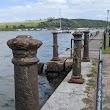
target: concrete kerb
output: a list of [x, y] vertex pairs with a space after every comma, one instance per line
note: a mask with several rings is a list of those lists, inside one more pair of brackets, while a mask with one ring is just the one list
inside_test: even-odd
[[[83, 77], [85, 80], [84, 84], [74, 84], [68, 83], [68, 79], [71, 77], [72, 73], [72, 71], [70, 72], [69, 73], [67, 76], [58, 87], [52, 95], [41, 109], [42, 110], [79, 110], [86, 107], [86, 105], [87, 104], [83, 103], [82, 99], [84, 98], [88, 98], [87, 93], [84, 92], [86, 87], [87, 87], [87, 83], [90, 78], [86, 76], [88, 75], [86, 74], [89, 74], [91, 72], [92, 64], [91, 62], [82, 62], [81, 65], [81, 69]], [[70, 51], [69, 48], [66, 52], [65, 54], [65, 52], [58, 56], [61, 57], [70, 57]], [[93, 44], [91, 41], [90, 46], [91, 44], [90, 49], [94, 50], [94, 47], [98, 50], [98, 47], [99, 44], [93, 46], [92, 44]], [[98, 42], [102, 39], [101, 34], [101, 33], [93, 40], [98, 39], [100, 40], [95, 40]], [[93, 59], [98, 59], [92, 54], [94, 52], [92, 51], [92, 53], [90, 52], [90, 59], [95, 60]], [[71, 59], [67, 59], [71, 61], [73, 60]], [[96, 52], [96, 51], [93, 51], [95, 52]], [[99, 52], [97, 51], [97, 53]]]
[[87, 98], [87, 94], [83, 92], [85, 91], [85, 89], [87, 86], [86, 82], [87, 83], [89, 79], [87, 76], [87, 74], [89, 74], [91, 70], [92, 64], [91, 62], [83, 62], [81, 63], [82, 69], [82, 74], [85, 80], [84, 84], [76, 84], [68, 83], [68, 81], [70, 78], [72, 74], [72, 71], [70, 72], [69, 73], [67, 76], [58, 87], [52, 95], [44, 105], [41, 109], [42, 110], [79, 110], [85, 107], [86, 107], [86, 103], [85, 105], [82, 100], [83, 98]]

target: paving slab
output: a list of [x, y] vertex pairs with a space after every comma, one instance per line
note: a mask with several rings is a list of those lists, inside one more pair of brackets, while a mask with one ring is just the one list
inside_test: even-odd
[[[71, 78], [72, 72], [72, 70], [61, 83], [52, 95], [44, 105], [41, 109], [42, 110], [81, 110], [81, 109], [86, 107], [86, 103], [85, 105], [82, 100], [84, 98], [88, 98], [87, 94], [85, 93], [84, 92], [84, 91], [87, 86], [87, 82], [89, 79], [87, 76], [87, 74], [89, 74], [91, 70], [92, 64], [91, 62], [82, 62], [81, 65], [81, 73], [83, 77], [85, 80], [84, 84], [78, 84], [68, 83], [69, 79]], [[91, 51], [89, 52], [90, 56], [90, 59], [98, 59], [98, 58], [100, 43], [102, 39], [102, 33], [99, 33], [98, 36], [95, 37], [95, 40], [91, 40], [89, 46], [90, 44], [90, 49]], [[59, 57], [64, 58], [68, 58], [68, 60], [66, 60], [72, 62], [72, 59], [69, 59], [70, 55], [70, 49], [67, 50], [67, 51], [59, 55]], [[83, 50], [82, 51], [83, 53]]]
[[103, 78], [102, 82], [103, 86], [103, 105], [102, 103], [103, 110], [110, 110], [110, 54], [103, 54], [103, 72], [102, 70], [103, 75], [102, 78]]
[[82, 73], [83, 77], [85, 80], [84, 84], [78, 84], [68, 83], [68, 82], [71, 77], [72, 71], [67, 75], [67, 76], [62, 82], [52, 95], [41, 109], [42, 110], [79, 110], [85, 107], [86, 106], [83, 102], [82, 100], [83, 98], [87, 98], [87, 94], [85, 93], [84, 92], [87, 85], [86, 86], [87, 81], [89, 78], [88, 79], [87, 74], [89, 74], [91, 69], [91, 62], [83, 62], [81, 63], [82, 69]]

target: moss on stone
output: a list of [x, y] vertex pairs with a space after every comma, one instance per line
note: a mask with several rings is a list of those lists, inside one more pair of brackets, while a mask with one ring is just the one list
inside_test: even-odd
[[93, 102], [92, 101], [90, 98], [83, 98], [82, 100], [85, 104], [89, 104]]
[[[81, 110], [92, 110], [94, 107], [93, 108], [94, 104], [93, 106], [94, 102], [94, 100], [90, 97], [92, 93], [93, 95], [93, 90], [96, 85], [96, 81], [97, 71], [97, 66], [98, 62], [99, 61], [95, 60], [93, 62], [92, 60], [92, 65], [93, 67], [91, 69], [90, 74], [88, 74], [86, 75], [90, 78], [89, 79], [87, 83], [87, 87], [85, 89], [84, 93], [86, 93], [88, 97], [89, 98], [85, 98], [82, 100], [86, 105], [86, 107], [81, 109]], [[90, 109], [90, 108], [91, 108], [92, 109]]]
[[82, 110], [89, 110], [89, 109], [85, 107], [86, 108], [79, 109]]

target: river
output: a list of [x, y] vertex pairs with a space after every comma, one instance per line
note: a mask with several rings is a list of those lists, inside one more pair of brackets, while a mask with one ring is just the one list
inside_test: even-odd
[[[15, 110], [14, 87], [14, 71], [13, 64], [11, 62], [12, 57], [12, 52], [7, 45], [6, 42], [10, 39], [14, 38], [18, 35], [29, 35], [33, 36], [33, 38], [40, 40], [44, 43], [43, 44], [38, 50], [38, 55], [37, 55], [41, 62], [47, 63], [52, 57], [52, 50], [53, 36], [51, 31], [8, 31], [2, 31], [4, 32], [0, 32], [0, 64], [1, 62], [0, 71], [0, 110]], [[59, 34], [58, 37], [59, 53], [60, 53], [66, 50], [66, 48], [68, 48], [70, 47], [70, 43], [72, 36], [71, 34]], [[39, 89], [41, 85], [42, 86], [40, 83], [39, 87]], [[39, 77], [39, 78], [43, 79], [40, 77]]]
[[[0, 110], [15, 110], [15, 101], [14, 94], [14, 71], [13, 64], [11, 62], [12, 56], [13, 58], [11, 48], [10, 50], [6, 43], [8, 40], [14, 38], [19, 35], [29, 35], [33, 36], [33, 38], [40, 40], [44, 43], [43, 44], [38, 50], [38, 52], [37, 56], [40, 60], [40, 62], [44, 62], [46, 64], [51, 58], [52, 60], [52, 52], [53, 52], [52, 48], [53, 38], [52, 31], [4, 31], [0, 32], [0, 64], [1, 62], [0, 69]], [[69, 34], [58, 34], [58, 37], [59, 53], [65, 52], [66, 48], [70, 48], [70, 42], [72, 37], [73, 37], [71, 33]], [[44, 95], [49, 93], [51, 88], [50, 89], [49, 83], [47, 86], [47, 83], [44, 83], [45, 78], [39, 76], [39, 87], [40, 103], [42, 106], [45, 101], [42, 97]], [[91, 32], [96, 32], [96, 30], [91, 30]], [[47, 100], [48, 96], [46, 96], [46, 100]], [[102, 30], [101, 30], [99, 31], [104, 31]], [[45, 93], [46, 92], [48, 93]]]

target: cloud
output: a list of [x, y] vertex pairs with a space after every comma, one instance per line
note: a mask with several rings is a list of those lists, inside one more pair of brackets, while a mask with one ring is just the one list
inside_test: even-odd
[[67, 3], [67, 0], [47, 0], [47, 2], [52, 3], [58, 3], [62, 4]]
[[96, 2], [98, 0], [47, 0], [48, 3], [63, 4], [68, 4], [66, 5], [71, 4], [83, 4]]
[[7, 1], [14, 2], [21, 1], [19, 0], [9, 0]]
[[[108, 0], [104, 0], [102, 3], [102, 0], [100, 0], [100, 2], [97, 0], [64, 0], [31, 0], [31, 2], [27, 0], [23, 5], [19, 4], [15, 6], [10, 6], [6, 8], [0, 8], [0, 17], [2, 22], [5, 21], [25, 20], [30, 19], [38, 19], [50, 17], [59, 17], [59, 8], [61, 8], [61, 16], [67, 18], [78, 18], [95, 19], [105, 19], [106, 18], [107, 10], [109, 7], [110, 1]], [[16, 2], [21, 0], [9, 0]], [[105, 18], [104, 17], [105, 15]]]

